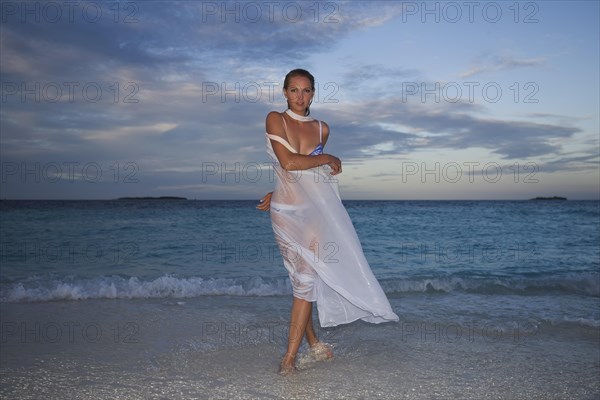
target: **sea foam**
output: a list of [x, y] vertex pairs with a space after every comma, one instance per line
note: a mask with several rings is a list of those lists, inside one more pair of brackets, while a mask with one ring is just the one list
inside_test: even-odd
[[[287, 278], [248, 277], [244, 278], [221, 278], [179, 277], [171, 275], [166, 275], [150, 279], [136, 277], [109, 276], [90, 278], [71, 278], [49, 279], [34, 278], [16, 283], [5, 283], [0, 290], [0, 301], [12, 303], [57, 301], [66, 300], [161, 298], [189, 298], [216, 295], [241, 296], [283, 296], [291, 294], [291, 286]], [[561, 276], [515, 277], [508, 278], [490, 277], [470, 277], [460, 276], [380, 279], [381, 286], [388, 295], [419, 293], [439, 294], [457, 292], [488, 294], [540, 295], [553, 293], [600, 297], [600, 275], [592, 272], [572, 273]]]

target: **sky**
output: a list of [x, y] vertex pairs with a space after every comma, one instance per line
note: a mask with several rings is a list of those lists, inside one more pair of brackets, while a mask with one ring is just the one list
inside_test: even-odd
[[180, 196], [192, 199], [259, 199], [276, 185], [265, 147], [265, 117], [270, 111], [287, 109], [281, 92], [284, 75], [292, 69], [305, 68], [316, 77], [316, 91], [310, 115], [328, 123], [331, 133], [324, 151], [342, 159], [343, 173], [337, 176], [342, 199], [455, 200], [527, 199], [539, 196], [562, 196], [572, 199], [600, 199], [599, 54], [599, 1], [474, 1], [470, 2], [354, 1], [230, 1], [16, 2], [1, 1], [0, 199], [111, 199], [128, 196]]

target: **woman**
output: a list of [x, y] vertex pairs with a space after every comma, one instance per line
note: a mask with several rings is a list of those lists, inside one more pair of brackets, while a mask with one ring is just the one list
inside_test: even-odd
[[277, 179], [275, 191], [266, 195], [257, 208], [265, 211], [270, 210], [274, 233], [293, 287], [293, 300], [287, 350], [280, 364], [280, 373], [286, 374], [295, 370], [295, 358], [303, 338], [307, 340], [312, 355], [317, 359], [328, 359], [333, 357], [331, 346], [318, 341], [312, 325], [312, 303], [316, 302], [321, 326], [330, 327], [360, 319], [374, 323], [398, 320], [366, 260], [352, 223], [340, 199], [337, 182], [333, 176], [342, 172], [341, 160], [334, 156], [322, 152], [329, 136], [329, 125], [310, 117], [310, 107], [314, 94], [314, 78], [307, 70], [295, 69], [287, 74], [284, 81], [283, 93], [287, 101], [288, 108], [284, 113], [270, 112], [266, 119], [266, 133], [267, 151], [272, 160]]

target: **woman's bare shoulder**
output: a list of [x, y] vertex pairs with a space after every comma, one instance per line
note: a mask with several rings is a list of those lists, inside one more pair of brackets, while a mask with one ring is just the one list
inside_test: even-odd
[[276, 111], [272, 111], [268, 113], [266, 119], [268, 121], [276, 118], [281, 119], [283, 115], [283, 113]]
[[285, 131], [283, 126], [282, 117], [283, 119], [282, 113], [276, 111], [272, 111], [267, 114], [265, 125], [266, 123], [266, 131], [267, 133], [285, 137]]

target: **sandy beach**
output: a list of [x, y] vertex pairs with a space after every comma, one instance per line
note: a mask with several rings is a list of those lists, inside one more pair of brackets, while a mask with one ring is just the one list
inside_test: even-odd
[[[319, 332], [322, 338], [335, 346], [335, 360], [325, 362], [302, 361], [296, 374], [284, 378], [275, 372], [285, 345], [285, 319], [289, 299], [284, 297], [248, 298], [225, 297], [181, 301], [141, 300], [134, 301], [104, 300], [77, 302], [2, 305], [2, 357], [0, 394], [6, 399], [318, 399], [596, 399], [600, 391], [597, 375], [599, 364], [598, 329], [579, 330], [574, 337], [574, 329], [543, 327], [527, 333], [525, 328], [502, 332], [491, 328], [406, 321], [375, 326], [360, 322]], [[393, 298], [392, 303], [397, 306], [402, 299]]]

